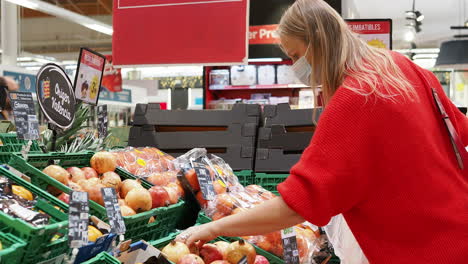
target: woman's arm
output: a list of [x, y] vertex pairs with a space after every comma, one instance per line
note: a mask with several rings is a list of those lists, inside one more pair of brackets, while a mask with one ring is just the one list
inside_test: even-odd
[[189, 246], [200, 240], [203, 243], [214, 239], [219, 236], [227, 236], [231, 237], [257, 235], [262, 235], [296, 225], [305, 221], [301, 216], [288, 207], [282, 198], [278, 197], [262, 204], [256, 207], [228, 217], [203, 225], [190, 228], [178, 236], [177, 240], [184, 242]]

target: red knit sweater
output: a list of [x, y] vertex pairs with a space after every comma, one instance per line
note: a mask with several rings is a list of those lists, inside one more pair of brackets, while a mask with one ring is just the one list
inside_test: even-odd
[[[285, 202], [308, 221], [320, 226], [326, 225], [333, 216], [343, 213], [352, 231], [371, 264], [443, 264], [468, 264], [468, 177], [464, 176], [458, 168], [448, 134], [438, 114], [429, 91], [415, 71], [417, 66], [401, 55], [393, 54], [395, 60], [418, 93], [421, 101], [413, 102], [400, 100], [396, 103], [386, 100], [363, 96], [344, 88], [339, 88], [322, 114], [312, 141], [297, 164], [292, 168], [290, 177], [277, 187]], [[468, 120], [447, 98], [434, 74], [427, 74], [430, 82], [437, 90], [448, 113], [464, 144], [468, 146]]]

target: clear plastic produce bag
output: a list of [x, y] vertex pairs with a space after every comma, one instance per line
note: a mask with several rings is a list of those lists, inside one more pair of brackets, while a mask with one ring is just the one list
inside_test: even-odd
[[324, 229], [327, 234], [329, 239], [333, 246], [335, 253], [340, 259], [342, 264], [367, 264], [369, 263], [367, 259], [354, 236], [351, 231], [344, 217], [340, 214], [332, 218], [330, 222]]

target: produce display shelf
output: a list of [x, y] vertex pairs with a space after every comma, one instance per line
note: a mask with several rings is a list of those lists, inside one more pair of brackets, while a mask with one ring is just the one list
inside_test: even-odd
[[[0, 166], [0, 175], [13, 180], [16, 184], [25, 188], [35, 195], [37, 201], [36, 208], [48, 214], [51, 218], [49, 224], [41, 227], [35, 227], [19, 218], [15, 218], [0, 211], [0, 231], [6, 233], [10, 233], [18, 237], [26, 243], [24, 250], [24, 255], [20, 263], [28, 264], [37, 263], [56, 263], [57, 260], [64, 258], [66, 253], [68, 253], [67, 233], [66, 229], [68, 225], [68, 216], [56, 208], [64, 209], [67, 205], [57, 199], [50, 194], [11, 173], [11, 172]], [[56, 235], [62, 235], [57, 240]]]
[[2, 248], [0, 251], [0, 264], [21, 264], [21, 259], [24, 253], [24, 248], [26, 244], [25, 242], [15, 236], [11, 234], [0, 232], [0, 241]]
[[[7, 163], [13, 153], [20, 153], [24, 145], [27, 145], [28, 141], [18, 139], [16, 133], [0, 133], [0, 163]], [[37, 141], [33, 140], [30, 149], [30, 153], [42, 153], [42, 150], [41, 150]]]
[[[277, 256], [262, 249], [254, 245], [255, 248], [258, 254], [262, 255], [267, 258], [270, 263], [273, 264], [283, 264], [286, 262]], [[212, 220], [207, 216], [204, 213], [200, 213], [198, 218], [197, 220], [197, 224], [203, 224], [211, 222]], [[340, 260], [337, 256], [333, 256], [327, 263], [328, 264], [339, 264]], [[241, 238], [223, 238], [232, 241], [238, 240]]]
[[[283, 260], [277, 256], [262, 249], [254, 245], [252, 245], [256, 248], [257, 254], [261, 255], [267, 258], [270, 263], [271, 264], [285, 264], [284, 260]], [[198, 218], [197, 220], [197, 224], [203, 224], [211, 222], [212, 220], [207, 216], [203, 213], [200, 213]], [[221, 238], [230, 242], [242, 239], [240, 238]]]
[[100, 253], [95, 257], [87, 261], [82, 263], [83, 264], [120, 264], [121, 262], [106, 252], [101, 252], [103, 253]]
[[[9, 165], [31, 178], [33, 184], [37, 186], [43, 190], [47, 190], [50, 185], [66, 193], [70, 193], [71, 189], [67, 186], [44, 174], [41, 170], [52, 163], [59, 165], [65, 168], [74, 166], [79, 167], [85, 167], [90, 166], [90, 160], [94, 153], [90, 152], [72, 154], [64, 153], [34, 154], [28, 155], [28, 161], [16, 155], [11, 158]], [[177, 222], [183, 217], [182, 210], [185, 202], [181, 200], [176, 204], [165, 207], [157, 208], [131, 216], [123, 216], [126, 228], [125, 238], [136, 240], [142, 239], [148, 241], [158, 239], [166, 236], [175, 230]], [[89, 201], [90, 214], [95, 216], [107, 222], [107, 214], [105, 208], [94, 201]], [[137, 179], [133, 175], [119, 168], [114, 171], [123, 179]], [[151, 188], [150, 184], [142, 182], [142, 186], [147, 189]]]

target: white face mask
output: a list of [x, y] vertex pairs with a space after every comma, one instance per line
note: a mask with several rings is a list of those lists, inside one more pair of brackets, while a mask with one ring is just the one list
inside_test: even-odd
[[310, 78], [312, 70], [312, 68], [309, 62], [307, 61], [306, 56], [308, 52], [309, 48], [308, 47], [305, 53], [305, 54], [292, 65], [292, 69], [298, 79], [305, 85], [309, 86], [310, 84]]

